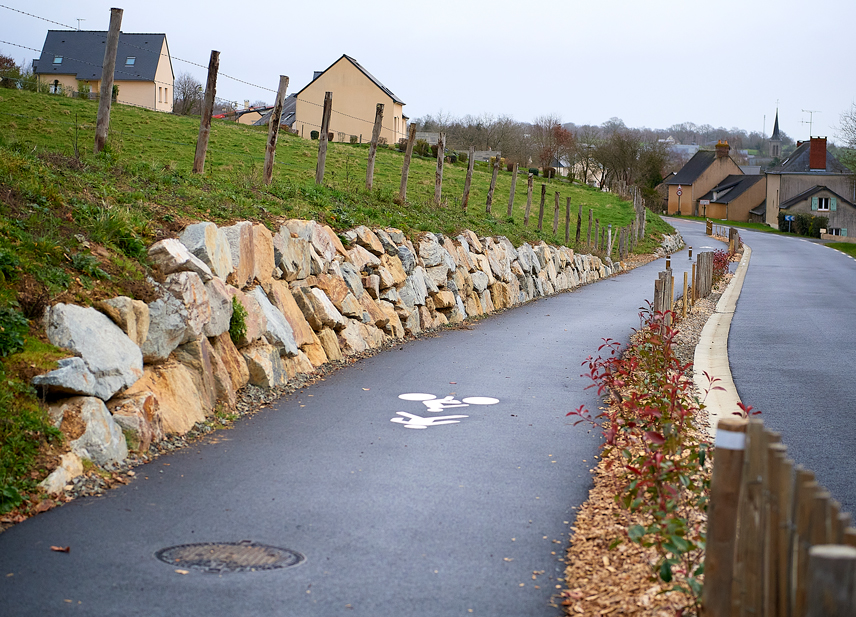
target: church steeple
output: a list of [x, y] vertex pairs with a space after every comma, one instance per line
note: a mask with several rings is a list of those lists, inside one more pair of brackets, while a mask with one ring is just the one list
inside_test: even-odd
[[781, 140], [779, 128], [778, 110], [777, 108], [774, 125], [773, 132], [769, 142], [769, 155], [774, 158], [778, 158], [781, 154]]

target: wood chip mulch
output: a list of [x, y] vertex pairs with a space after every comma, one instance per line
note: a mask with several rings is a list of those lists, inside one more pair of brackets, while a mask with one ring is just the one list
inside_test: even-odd
[[[582, 505], [572, 527], [571, 545], [566, 554], [565, 588], [560, 592], [558, 600], [568, 615], [605, 616], [630, 615], [648, 617], [671, 617], [683, 614], [690, 601], [684, 594], [668, 591], [672, 584], [663, 583], [655, 575], [653, 566], [659, 561], [656, 549], [643, 547], [627, 540], [626, 529], [635, 524], [647, 525], [644, 515], [630, 512], [616, 502], [616, 496], [623, 493], [625, 483], [618, 469], [618, 453], [599, 458], [597, 466], [592, 470], [594, 486], [590, 491], [588, 500]], [[675, 345], [676, 353], [684, 363], [692, 362], [694, 350], [704, 325], [715, 310], [716, 303], [732, 275], [728, 275], [713, 291], [709, 297], [697, 302], [690, 313], [677, 326], [680, 332]], [[702, 409], [697, 413], [696, 426], [698, 438], [705, 438], [708, 424], [707, 413]], [[704, 513], [697, 513], [696, 523], [706, 525]], [[625, 540], [611, 550], [610, 546], [618, 537]]]

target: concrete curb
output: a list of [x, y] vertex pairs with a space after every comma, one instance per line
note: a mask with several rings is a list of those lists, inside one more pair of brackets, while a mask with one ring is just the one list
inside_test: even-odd
[[748, 268], [751, 255], [751, 248], [744, 244], [744, 252], [733, 277], [719, 301], [713, 314], [703, 328], [694, 356], [694, 382], [700, 393], [704, 393], [710, 386], [706, 373], [715, 381], [714, 386], [723, 390], [711, 390], [704, 400], [705, 407], [709, 415], [709, 425], [708, 430], [711, 436], [715, 436], [716, 426], [719, 419], [731, 417], [734, 412], [739, 411], [738, 403], [741, 402], [732, 378], [728, 356], [728, 337], [732, 319]]

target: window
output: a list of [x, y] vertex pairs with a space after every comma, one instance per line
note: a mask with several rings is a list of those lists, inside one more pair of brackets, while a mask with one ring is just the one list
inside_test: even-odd
[[135, 65], [135, 57], [131, 56], [130, 56], [126, 58], [125, 65], [127, 66], [131, 66]]
[[169, 102], [168, 93], [168, 87], [164, 87], [164, 103], [168, 103]]
[[830, 207], [830, 199], [827, 197], [819, 197], [818, 200], [818, 211], [829, 211]]
[[162, 101], [162, 87], [159, 86], [158, 89], [158, 103], [161, 103]]
[[823, 211], [827, 212], [831, 211], [833, 212], [837, 210], [837, 199], [834, 197], [818, 197], [816, 196], [811, 198], [811, 211]]
[[55, 56], [53, 60], [53, 64], [61, 64], [63, 59], [63, 56]]

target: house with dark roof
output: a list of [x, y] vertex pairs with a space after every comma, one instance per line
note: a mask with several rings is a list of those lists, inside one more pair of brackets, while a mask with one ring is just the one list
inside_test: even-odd
[[312, 81], [296, 94], [295, 117], [293, 127], [299, 135], [309, 139], [312, 131], [320, 130], [325, 92], [331, 92], [333, 101], [329, 129], [336, 141], [350, 141], [351, 136], [355, 136], [360, 142], [370, 141], [378, 102], [385, 105], [380, 140], [393, 144], [407, 135], [407, 118], [402, 111], [405, 103], [354, 59], [344, 54], [327, 69], [315, 73]]
[[699, 202], [705, 206], [706, 216], [710, 218], [737, 221], [751, 221], [750, 211], [764, 202], [766, 195], [766, 178], [762, 175], [745, 175], [741, 174], [727, 176], [716, 186], [707, 193], [701, 196]]
[[856, 212], [852, 207], [856, 199], [856, 177], [852, 171], [839, 162], [835, 156], [827, 150], [827, 137], [813, 137], [807, 142], [799, 142], [795, 151], [777, 167], [767, 170], [767, 183], [765, 220], [768, 225], [778, 227], [779, 210], [787, 210], [789, 214], [801, 212], [829, 217], [830, 234], [847, 235], [847, 229], [856, 230]]
[[[292, 93], [284, 98], [283, 107], [280, 119], [280, 126], [285, 126], [292, 129], [295, 120], [296, 104], [296, 94]], [[252, 123], [255, 126], [267, 126], [270, 122], [273, 111], [273, 106], [265, 109], [261, 117]]]
[[742, 171], [735, 161], [729, 156], [730, 148], [727, 142], [720, 142], [715, 147], [714, 151], [700, 150], [673, 176], [664, 182], [668, 188], [667, 213], [699, 216], [708, 216], [705, 203], [700, 209], [700, 199], [730, 175], [743, 175]]
[[[120, 33], [114, 76], [114, 85], [118, 89], [117, 102], [135, 105], [159, 111], [171, 112], [173, 108], [173, 89], [174, 75], [168, 46], [165, 34]], [[33, 61], [33, 70], [41, 82], [49, 84], [50, 92], [69, 95], [88, 90], [93, 97], [99, 92], [107, 35], [107, 31], [87, 31], [49, 30], [40, 57]]]

